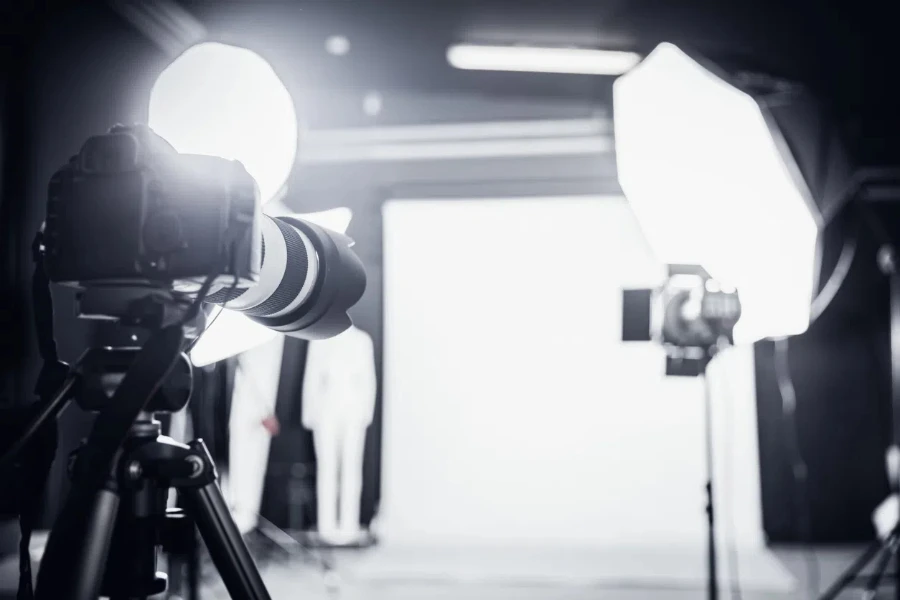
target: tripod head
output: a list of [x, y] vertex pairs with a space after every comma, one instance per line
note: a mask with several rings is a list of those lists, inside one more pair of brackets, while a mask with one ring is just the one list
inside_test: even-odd
[[[98, 286], [85, 289], [78, 296], [78, 312], [80, 318], [114, 320], [125, 326], [133, 326], [152, 331], [171, 323], [184, 322], [190, 315], [191, 303], [174, 295], [165, 287], [142, 284], [128, 287], [116, 286]], [[87, 349], [73, 370], [79, 378], [79, 387], [75, 399], [80, 408], [89, 412], [100, 412], [104, 409], [141, 351], [141, 347], [98, 347]], [[173, 413], [184, 409], [190, 399], [193, 387], [193, 367], [186, 353], [181, 353], [173, 368], [142, 410], [148, 413]], [[200, 312], [184, 327], [196, 337], [205, 329], [205, 313]]]
[[[140, 352], [140, 348], [134, 347], [120, 348], [104, 347], [90, 349], [85, 352], [75, 369], [80, 379], [80, 388], [75, 399], [81, 409], [91, 412], [99, 412], [105, 409], [118, 386]], [[144, 408], [145, 413], [175, 413], [185, 408], [191, 396], [193, 384], [192, 364], [183, 352], [172, 370]]]
[[[190, 303], [179, 300], [163, 287], [142, 285], [133, 287], [93, 287], [81, 292], [78, 297], [78, 311], [81, 318], [115, 320], [124, 325], [135, 326], [153, 332], [168, 323], [181, 322], [189, 313]], [[70, 370], [70, 376], [77, 382], [72, 388], [72, 397], [83, 411], [98, 413], [106, 409], [115, 392], [141, 351], [141, 347], [114, 347], [104, 346], [88, 348]], [[169, 373], [141, 411], [148, 413], [173, 413], [184, 409], [189, 401], [193, 387], [193, 368], [186, 354], [182, 352]], [[202, 331], [204, 316], [202, 312], [191, 323], [192, 330]]]

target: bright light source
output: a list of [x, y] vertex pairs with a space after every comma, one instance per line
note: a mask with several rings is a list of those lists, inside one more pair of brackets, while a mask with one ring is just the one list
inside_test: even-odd
[[619, 75], [628, 71], [640, 60], [640, 56], [632, 52], [612, 51], [578, 48], [531, 47], [521, 46], [489, 46], [464, 44], [451, 46], [447, 52], [448, 62], [458, 69], [479, 70], [606, 75]]
[[[245, 314], [217, 307], [210, 317], [212, 323], [196, 343], [190, 353], [190, 359], [195, 366], [205, 366], [246, 351], [263, 344], [277, 337], [278, 333], [250, 319]], [[337, 232], [345, 233], [352, 218], [351, 208], [339, 207], [314, 213], [292, 215]], [[272, 203], [276, 214], [284, 214], [279, 203]]]
[[340, 233], [346, 233], [352, 218], [352, 209], [345, 207], [339, 207], [312, 213], [294, 215], [299, 218]]
[[381, 94], [376, 91], [371, 91], [366, 93], [363, 99], [363, 110], [366, 115], [372, 117], [376, 116], [382, 111], [383, 102]]
[[335, 56], [344, 56], [348, 54], [351, 48], [350, 42], [345, 36], [339, 35], [331, 35], [326, 40], [325, 46], [327, 52]]
[[258, 183], [262, 202], [270, 200], [285, 183], [293, 167], [297, 151], [298, 127], [293, 100], [282, 82], [269, 64], [260, 56], [249, 50], [217, 43], [202, 43], [188, 49], [171, 63], [160, 75], [151, 92], [149, 108], [149, 125], [157, 133], [169, 141], [179, 152], [219, 156], [240, 161]]
[[793, 158], [779, 151], [777, 133], [770, 129], [758, 101], [711, 73], [672, 44], [661, 44], [636, 68], [614, 83], [614, 122], [619, 181], [652, 248], [663, 263], [702, 265], [714, 279], [738, 288], [744, 312], [734, 331], [736, 342], [801, 333], [808, 328], [813, 286], [818, 226], [807, 187], [794, 176]]
[[252, 320], [241, 313], [216, 307], [210, 315], [209, 319], [211, 324], [202, 335], [190, 352], [190, 359], [195, 366], [205, 366], [238, 354], [263, 344], [276, 337], [278, 333]]

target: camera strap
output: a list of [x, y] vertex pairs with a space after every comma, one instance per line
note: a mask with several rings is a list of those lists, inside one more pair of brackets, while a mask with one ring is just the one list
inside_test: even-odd
[[[29, 547], [33, 530], [37, 523], [43, 494], [58, 445], [58, 433], [56, 419], [47, 419], [35, 433], [33, 437], [14, 460], [20, 483], [18, 493], [18, 513], [21, 533], [19, 549], [19, 581], [17, 600], [33, 600], [33, 580]], [[53, 329], [53, 311], [49, 280], [43, 266], [43, 236], [40, 231], [36, 236], [32, 245], [32, 257], [34, 264], [32, 287], [35, 329], [38, 347], [43, 363], [35, 389], [38, 400], [26, 409], [25, 414], [30, 415], [36, 409], [49, 402], [65, 381], [69, 371], [68, 366], [59, 360]]]

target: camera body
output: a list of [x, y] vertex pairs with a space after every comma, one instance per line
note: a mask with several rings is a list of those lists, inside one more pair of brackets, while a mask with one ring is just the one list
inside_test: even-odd
[[48, 190], [47, 213], [44, 231], [44, 265], [50, 281], [81, 287], [103, 286], [162, 285], [178, 291], [194, 291], [210, 273], [218, 273], [216, 284], [250, 286], [258, 280], [262, 256], [259, 194], [255, 181], [239, 162], [208, 156], [178, 154], [166, 141], [144, 125], [118, 126], [103, 135], [88, 138], [77, 155], [51, 177]]

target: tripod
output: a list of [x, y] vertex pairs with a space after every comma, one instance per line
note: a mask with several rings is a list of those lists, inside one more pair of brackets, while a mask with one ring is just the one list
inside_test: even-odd
[[[83, 541], [74, 587], [84, 598], [94, 598], [99, 594], [118, 600], [147, 597], [166, 591], [166, 575], [156, 572], [156, 547], [159, 543], [170, 552], [183, 553], [191, 545], [195, 522], [232, 598], [269, 599], [263, 582], [231, 516], [217, 483], [215, 467], [203, 442], [199, 440], [185, 445], [160, 435], [160, 423], [145, 413], [133, 425], [106, 488], [95, 497], [88, 534]], [[169, 488], [175, 488], [184, 499], [186, 510], [165, 508]]]
[[[190, 396], [192, 383], [190, 362], [182, 353], [134, 420], [118, 448], [104, 481], [78, 506], [79, 519], [57, 519], [40, 572], [35, 597], [72, 600], [94, 600], [101, 595], [114, 600], [144, 599], [167, 590], [167, 575], [156, 571], [159, 546], [176, 555], [190, 555], [195, 543], [195, 524], [231, 597], [243, 600], [266, 600], [270, 598], [255, 564], [235, 524], [219, 488], [214, 463], [202, 439], [183, 444], [161, 434], [160, 424], [152, 415], [183, 409]], [[131, 373], [141, 350], [104, 348], [86, 351], [76, 370], [77, 403], [86, 410], [100, 411], [98, 419], [112, 408], [109, 390], [116, 388], [123, 372]], [[72, 496], [86, 488], [83, 470], [92, 468], [85, 455], [95, 447], [90, 441], [75, 451], [69, 470], [74, 482]], [[176, 489], [184, 508], [166, 509], [169, 489]]]
[[[891, 434], [892, 438], [885, 457], [888, 482], [891, 495], [900, 495], [900, 274], [893, 245], [887, 244], [878, 249], [878, 264], [881, 271], [888, 277], [890, 294], [891, 389], [892, 423]], [[900, 585], [897, 580], [900, 569], [900, 519], [887, 536], [872, 543], [821, 596], [819, 600], [833, 600], [845, 590], [865, 580], [863, 598], [872, 599], [885, 578], [895, 581], [894, 598], [900, 600]], [[863, 575], [863, 571], [875, 560], [875, 569], [868, 575]], [[894, 573], [886, 573], [892, 562], [894, 566]]]

